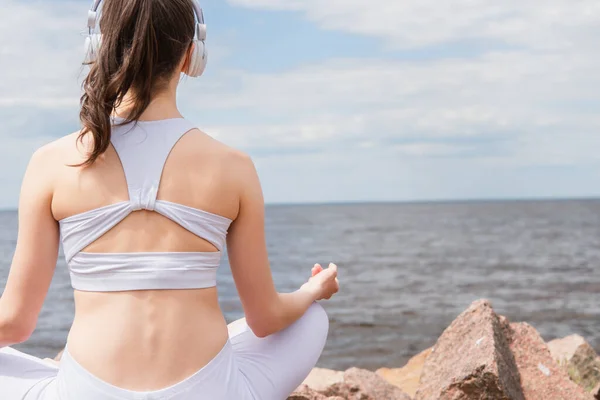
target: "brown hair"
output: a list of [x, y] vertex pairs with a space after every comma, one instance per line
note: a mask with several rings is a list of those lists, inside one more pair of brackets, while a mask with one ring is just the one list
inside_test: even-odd
[[84, 92], [80, 100], [81, 105], [80, 116], [83, 127], [79, 136], [80, 142], [89, 132], [93, 139], [93, 149], [81, 166], [89, 166], [109, 148], [111, 133], [111, 114], [122, 102], [126, 94], [132, 96], [134, 104], [124, 123], [137, 120], [149, 105], [156, 92], [162, 89], [175, 71], [192, 42], [194, 36], [195, 24], [194, 10], [191, 0], [104, 0], [102, 7], [100, 26], [102, 38], [96, 62], [90, 63], [90, 70], [82, 85]]

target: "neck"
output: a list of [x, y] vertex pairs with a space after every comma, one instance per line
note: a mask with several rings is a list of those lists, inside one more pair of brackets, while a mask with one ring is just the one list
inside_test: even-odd
[[[140, 117], [139, 120], [156, 120], [172, 118], [178, 118], [182, 116], [177, 107], [176, 96], [176, 90], [166, 90], [157, 94], [152, 100]], [[120, 105], [115, 111], [115, 115], [119, 117], [126, 118], [130, 113], [133, 107], [133, 97], [129, 92], [125, 97]]]

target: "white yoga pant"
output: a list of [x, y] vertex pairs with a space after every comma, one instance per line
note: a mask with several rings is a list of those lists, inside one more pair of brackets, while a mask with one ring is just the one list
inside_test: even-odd
[[230, 332], [229, 340], [215, 358], [192, 376], [170, 387], [156, 391], [138, 392], [121, 389], [98, 379], [76, 362], [65, 349], [59, 365], [23, 353], [8, 347], [0, 349], [0, 399], [5, 400], [193, 400], [285, 400], [307, 376], [318, 360], [325, 344], [329, 324], [326, 312], [315, 302], [300, 319], [282, 331], [264, 338], [256, 337], [244, 322], [235, 332]]

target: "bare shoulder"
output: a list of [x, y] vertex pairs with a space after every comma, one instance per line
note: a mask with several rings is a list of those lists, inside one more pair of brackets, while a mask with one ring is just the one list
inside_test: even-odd
[[50, 204], [52, 200], [57, 183], [64, 174], [64, 168], [70, 160], [76, 160], [73, 155], [77, 152], [75, 146], [77, 135], [76, 133], [52, 141], [38, 148], [34, 152], [30, 158], [21, 187], [20, 205], [29, 204], [34, 198], [41, 204]]
[[203, 194], [199, 195], [210, 203], [204, 206], [213, 209], [215, 213], [226, 216], [235, 221], [239, 212], [240, 203], [249, 191], [256, 192], [260, 187], [253, 162], [249, 155], [224, 143], [197, 129], [186, 133], [173, 150], [170, 170], [177, 174], [183, 170], [187, 171], [187, 176], [195, 182], [194, 188]]
[[193, 149], [197, 149], [204, 159], [208, 159], [222, 167], [224, 171], [229, 172], [237, 178], [247, 176], [255, 173], [255, 167], [252, 158], [246, 153], [238, 149], [232, 147], [218, 140], [206, 133], [198, 129], [194, 129], [189, 136], [192, 146], [186, 147], [198, 154]]
[[76, 164], [81, 162], [84, 153], [78, 150], [78, 140], [79, 132], [75, 132], [54, 140], [38, 148], [31, 157], [30, 164], [30, 168], [43, 168], [45, 173], [51, 172], [55, 168], [59, 168], [67, 164]]

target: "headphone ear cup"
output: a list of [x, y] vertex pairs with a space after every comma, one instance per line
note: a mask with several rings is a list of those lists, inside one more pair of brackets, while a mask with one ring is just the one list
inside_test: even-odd
[[191, 77], [198, 77], [202, 75], [206, 67], [207, 61], [207, 53], [204, 41], [198, 40], [194, 40], [194, 44], [193, 49], [188, 68], [186, 74]]
[[88, 64], [92, 63], [96, 61], [100, 46], [102, 38], [102, 34], [93, 34], [86, 37], [84, 46], [85, 56], [84, 60], [84, 64]]

